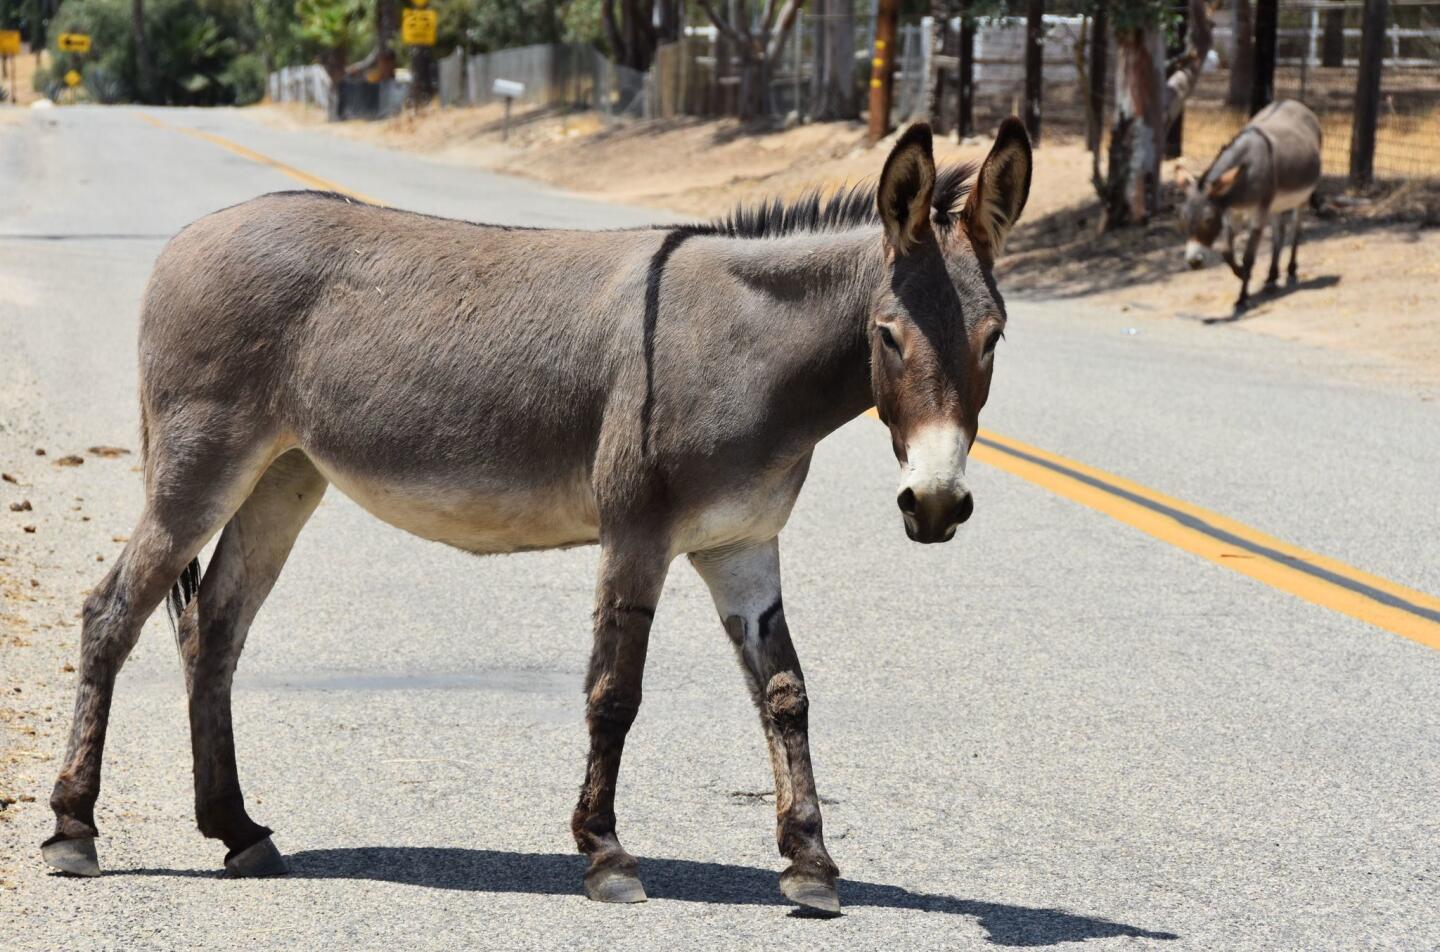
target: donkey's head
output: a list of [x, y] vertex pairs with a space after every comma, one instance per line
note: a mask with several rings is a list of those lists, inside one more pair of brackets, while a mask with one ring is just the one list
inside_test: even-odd
[[1193, 270], [1202, 268], [1205, 263], [1205, 250], [1212, 247], [1221, 233], [1226, 206], [1224, 201], [1237, 183], [1242, 172], [1241, 166], [1236, 166], [1216, 176], [1207, 184], [1190, 176], [1183, 166], [1176, 164], [1176, 182], [1183, 189], [1185, 197], [1180, 210], [1181, 224], [1187, 238], [1185, 253], [1186, 264]]
[[877, 191], [878, 212], [884, 227], [888, 274], [872, 310], [872, 389], [880, 419], [887, 424], [902, 471], [897, 501], [910, 539], [927, 543], [948, 541], [973, 512], [973, 499], [965, 480], [966, 455], [977, 434], [979, 414], [988, 397], [995, 351], [1006, 321], [1004, 304], [992, 278], [993, 262], [1026, 203], [1031, 177], [1031, 147], [1022, 123], [1013, 117], [1005, 121], [961, 208], [957, 210], [958, 189], [937, 197], [931, 130], [922, 123], [911, 127], [900, 138], [886, 162]]

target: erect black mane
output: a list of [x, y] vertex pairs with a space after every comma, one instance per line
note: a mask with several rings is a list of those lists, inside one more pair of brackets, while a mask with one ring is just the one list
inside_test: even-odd
[[[810, 232], [833, 231], [880, 222], [876, 199], [877, 182], [867, 181], [852, 186], [842, 187], [826, 196], [821, 188], [811, 189], [789, 202], [778, 199], [738, 205], [729, 215], [711, 222], [706, 231], [732, 237], [763, 238]], [[967, 162], [938, 168], [933, 198], [934, 220], [937, 227], [943, 229], [953, 224], [971, 187], [979, 163]]]

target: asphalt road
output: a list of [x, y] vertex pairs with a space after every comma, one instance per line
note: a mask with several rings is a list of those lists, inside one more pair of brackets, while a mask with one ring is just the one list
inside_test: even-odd
[[[120, 109], [67, 108], [0, 123], [0, 470], [0, 501], [32, 500], [32, 512], [0, 511], [0, 576], [6, 593], [0, 683], [34, 710], [5, 736], [19, 800], [0, 814], [0, 949], [395, 948], [673, 949], [1034, 947], [1276, 949], [1440, 947], [1440, 652], [1234, 573], [1000, 470], [972, 467], [978, 513], [949, 546], [909, 544], [893, 503], [895, 464], [880, 424], [861, 418], [824, 442], [783, 541], [787, 611], [808, 677], [815, 765], [846, 915], [826, 922], [793, 917], [777, 890], [769, 768], [755, 717], [707, 594], [686, 564], [674, 565], [652, 634], [645, 703], [627, 747], [618, 805], [623, 841], [641, 860], [650, 903], [621, 908], [586, 902], [567, 826], [585, 756], [581, 693], [596, 552], [590, 550], [475, 559], [385, 528], [333, 491], [318, 510], [251, 632], [234, 693], [241, 774], [256, 819], [271, 826], [295, 873], [277, 881], [221, 880], [222, 847], [194, 832], [183, 684], [164, 620], [153, 621], [119, 680], [99, 812], [103, 878], [84, 882], [46, 874], [37, 851], [51, 824], [45, 801], [67, 730], [79, 601], [113, 558], [141, 503], [134, 456], [56, 467], [55, 459], [100, 443], [136, 449], [134, 338], [140, 292], [164, 239], [195, 217], [262, 192], [299, 186], [281, 170]], [[1435, 387], [1381, 383], [1356, 360], [1227, 328], [1155, 321], [1066, 302], [1014, 301], [984, 426], [1175, 496], [1403, 585], [1440, 593], [1440, 405]], [[503, 223], [608, 227], [663, 219], [659, 213], [601, 205], [521, 182], [312, 134], [270, 130], [231, 112], [143, 110], [171, 126], [201, 127], [287, 165], [401, 207]]]

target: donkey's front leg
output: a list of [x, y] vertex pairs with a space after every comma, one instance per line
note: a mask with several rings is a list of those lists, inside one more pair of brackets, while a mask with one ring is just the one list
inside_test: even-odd
[[780, 876], [781, 891], [794, 902], [824, 913], [839, 914], [840, 908], [835, 883], [839, 872], [824, 846], [821, 811], [812, 771], [808, 738], [808, 702], [802, 671], [788, 631], [781, 599], [778, 539], [750, 547], [692, 554], [691, 560], [709, 588], [725, 628], [737, 650], [766, 735], [775, 779], [778, 843], [781, 854], [792, 863]]
[[626, 735], [638, 712], [649, 631], [667, 569], [668, 554], [650, 547], [606, 544], [602, 553], [594, 621], [594, 644], [585, 687], [590, 745], [586, 774], [572, 819], [572, 828], [579, 850], [591, 860], [583, 880], [588, 898], [610, 902], [641, 902], [647, 898], [636, 872], [638, 862], [622, 848], [617, 836], [614, 803], [616, 782]]

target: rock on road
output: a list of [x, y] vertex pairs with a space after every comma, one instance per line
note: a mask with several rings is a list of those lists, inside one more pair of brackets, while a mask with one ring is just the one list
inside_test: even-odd
[[[31, 501], [30, 512], [0, 507], [0, 679], [6, 807], [0, 814], [0, 949], [885, 948], [1043, 947], [1217, 949], [1440, 947], [1440, 652], [1227, 571], [1002, 471], [972, 464], [977, 516], [945, 547], [908, 543], [894, 504], [895, 464], [882, 426], [862, 417], [823, 443], [783, 541], [788, 613], [808, 679], [816, 773], [846, 916], [825, 922], [794, 917], [777, 890], [770, 772], [756, 718], [707, 594], [683, 560], [674, 564], [651, 638], [645, 701], [627, 747], [616, 812], [652, 900], [630, 908], [586, 902], [567, 824], [585, 760], [582, 695], [595, 550], [476, 559], [388, 529], [331, 490], [251, 631], [234, 692], [240, 773], [255, 819], [272, 826], [294, 874], [266, 882], [219, 879], [223, 847], [194, 831], [184, 687], [163, 617], [152, 621], [118, 681], [100, 807], [102, 878], [83, 882], [46, 874], [37, 850], [52, 821], [45, 802], [68, 727], [80, 601], [117, 553], [141, 502], [136, 455], [89, 454], [92, 445], [137, 449], [134, 338], [141, 290], [164, 240], [196, 216], [298, 182], [258, 155], [407, 209], [511, 224], [615, 227], [667, 220], [662, 213], [592, 203], [531, 184], [314, 134], [266, 129], [235, 112], [72, 107], [0, 121], [0, 471], [0, 503]], [[1126, 477], [1423, 592], [1440, 592], [1440, 411], [1434, 386], [1377, 382], [1352, 359], [1221, 328], [1150, 322], [1069, 302], [1014, 301], [984, 426]], [[245, 146], [248, 156], [175, 128], [193, 127]]]

